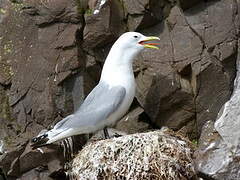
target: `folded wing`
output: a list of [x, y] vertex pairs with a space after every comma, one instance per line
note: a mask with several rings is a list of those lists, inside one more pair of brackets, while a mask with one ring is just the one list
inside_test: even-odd
[[121, 86], [117, 86], [111, 87], [107, 84], [101, 81], [91, 92], [87, 97], [79, 108], [75, 113], [68, 116], [56, 124], [53, 129], [37, 137], [32, 139], [32, 146], [37, 145], [37, 147], [52, 143], [54, 142], [77, 134], [90, 133], [100, 128], [98, 125], [104, 123], [103, 121], [105, 120], [113, 113], [117, 110], [125, 98], [126, 92], [125, 88]]

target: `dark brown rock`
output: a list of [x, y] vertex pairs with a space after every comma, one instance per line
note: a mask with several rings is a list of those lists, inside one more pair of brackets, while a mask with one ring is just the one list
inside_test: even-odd
[[[63, 167], [60, 165], [63, 164], [63, 155], [61, 149], [59, 149], [59, 147], [50, 146], [46, 148], [41, 148], [43, 152], [37, 149], [36, 150], [32, 150], [30, 146], [28, 145], [25, 150], [21, 155], [19, 158], [19, 162], [20, 172], [21, 173], [28, 171], [35, 168], [39, 166], [46, 166], [51, 165], [48, 169], [53, 172], [58, 170]], [[51, 163], [53, 160], [54, 164]]]
[[123, 19], [123, 12], [121, 6], [121, 5], [118, 0], [114, 0], [112, 1], [106, 1], [102, 6], [96, 7], [89, 12], [85, 13], [85, 20], [86, 24], [83, 33], [83, 45], [82, 45], [85, 49], [102, 47], [111, 42], [115, 40], [119, 35], [125, 31], [125, 29]]
[[146, 122], [141, 121], [141, 114], [142, 116], [144, 111], [141, 107], [137, 107], [133, 109], [128, 113], [117, 123], [116, 128], [117, 130], [122, 131], [128, 134], [135, 134], [133, 133], [143, 132], [149, 129], [150, 129], [151, 126]]
[[215, 123], [207, 123], [203, 128], [201, 139], [201, 145], [199, 149], [195, 153], [197, 157], [196, 159], [196, 163], [199, 173], [206, 176], [221, 180], [225, 179], [234, 180], [240, 178], [239, 167], [239, 139], [240, 135], [238, 130], [240, 126], [238, 119], [239, 119], [239, 87], [240, 89], [239, 82], [240, 78], [239, 71], [239, 63], [240, 58], [239, 51], [240, 49], [238, 45], [237, 71], [237, 74], [235, 79], [234, 88], [233, 92], [230, 99], [224, 104], [219, 112], [217, 119]]
[[149, 0], [145, 0], [141, 1], [137, 0], [137, 1], [132, 0], [128, 1], [127, 0], [123, 0], [124, 7], [126, 15], [128, 14], [126, 13], [133, 14], [131, 15], [135, 14], [144, 15], [145, 11], [145, 9], [149, 4]]
[[147, 0], [141, 1], [130, 0], [130, 1], [125, 0], [123, 1], [124, 11], [125, 17], [127, 18], [127, 22], [128, 30], [130, 31], [134, 31], [149, 27], [155, 24], [163, 19], [164, 13], [164, 9], [166, 6], [170, 6], [170, 3], [167, 2], [154, 0], [152, 1]]
[[24, 12], [30, 15], [33, 15], [35, 19], [35, 23], [40, 26], [45, 26], [56, 22], [73, 23], [79, 23], [82, 19], [78, 11], [76, 1], [61, 0], [45, 1], [36, 1], [32, 0], [30, 1], [26, 1], [23, 8]]
[[[237, 32], [235, 27], [236, 19], [235, 15], [237, 6], [234, 1], [230, 1], [227, 3], [224, 1], [209, 1], [211, 2], [202, 3], [194, 8], [188, 10], [185, 14], [191, 28], [193, 28], [204, 44], [206, 50], [203, 51], [201, 62], [194, 63], [193, 70], [196, 77], [196, 83], [195, 88], [197, 96], [196, 97], [196, 107], [198, 127], [200, 131], [201, 128], [206, 121], [213, 121], [217, 118], [217, 113], [223, 104], [229, 97], [231, 93], [233, 81], [235, 74], [236, 49], [237, 45], [235, 36]], [[201, 9], [201, 11], [197, 13], [197, 9]], [[226, 12], [221, 11], [226, 8]], [[225, 16], [222, 21], [222, 17]]]
[[[156, 120], [153, 122], [161, 126], [167, 126], [172, 128], [176, 130], [183, 126], [189, 121], [193, 119], [194, 115], [194, 111], [193, 100], [190, 94], [181, 90], [180, 83], [159, 75], [159, 76], [155, 77], [150, 88], [146, 97], [146, 100], [144, 105], [146, 110], [147, 115], [148, 113], [152, 119]], [[161, 89], [160, 93], [156, 94], [157, 89]], [[149, 108], [151, 107], [157, 107], [155, 108]]]
[[[197, 130], [199, 134], [204, 123], [209, 120], [214, 121], [221, 106], [229, 97], [231, 93], [233, 80], [235, 73], [236, 49], [236, 42], [235, 38], [236, 32], [235, 23], [237, 22], [235, 16], [237, 5], [232, 1], [228, 3], [221, 1], [213, 1], [200, 4], [184, 12], [178, 7], [172, 8], [169, 16], [164, 23], [159, 24], [153, 28], [150, 28], [147, 33], [153, 32], [160, 37], [161, 41], [160, 46], [160, 51], [146, 51], [142, 56], [147, 69], [137, 75], [137, 82], [138, 86], [137, 93], [137, 99], [144, 108], [146, 112], [156, 124], [160, 126], [164, 125], [179, 129], [187, 124], [191, 121], [196, 123], [189, 123], [194, 126], [193, 131]], [[221, 15], [225, 10], [218, 11], [216, 7], [220, 9], [228, 8], [225, 15]], [[222, 21], [218, 18], [222, 16], [226, 16], [226, 20]], [[214, 16], [217, 12], [218, 16]], [[219, 29], [214, 28], [219, 26]]]
[[183, 10], [184, 10], [188, 9], [192, 7], [202, 1], [200, 0], [194, 0], [190, 1], [186, 0], [179, 0], [180, 5]]
[[8, 74], [1, 71], [0, 74], [0, 84], [4, 86], [5, 86], [10, 84], [10, 76]]
[[[1, 165], [10, 178], [19, 176], [28, 171], [30, 172], [22, 176], [21, 179], [27, 178], [34, 179], [31, 169], [44, 165], [48, 167], [48, 174], [58, 169], [56, 161], [62, 160], [59, 157], [52, 159], [46, 154], [43, 155], [38, 152], [30, 151], [21, 155], [22, 151], [18, 149], [12, 150], [18, 144], [38, 134], [40, 130], [52, 123], [55, 119], [59, 119], [58, 109], [64, 110], [63, 115], [68, 114], [73, 111], [72, 90], [74, 88], [66, 83], [80, 66], [83, 70], [84, 58], [78, 59], [80, 56], [76, 44], [76, 36], [82, 24], [73, 24], [81, 21], [74, 19], [75, 15], [70, 13], [69, 9], [74, 9], [74, 2], [68, 1], [59, 6], [50, 5], [53, 11], [47, 11], [49, 14], [39, 19], [37, 16], [41, 16], [41, 13], [36, 16], [33, 12], [26, 12], [40, 7], [32, 1], [27, 3], [33, 3], [29, 9], [26, 4], [18, 4], [8, 3], [4, 10], [6, 11], [6, 16], [1, 20], [0, 29], [1, 43], [0, 41], [1, 60], [0, 67], [4, 64], [4, 68], [1, 68], [0, 78], [1, 82], [6, 88], [1, 88], [0, 92], [1, 106], [0, 114], [1, 124], [0, 128], [1, 140], [3, 140], [6, 147], [7, 153], [1, 160]], [[74, 90], [75, 95], [84, 97], [84, 91]], [[83, 85], [82, 81], [76, 83], [80, 87]], [[36, 177], [43, 176], [37, 172]], [[39, 11], [44, 11], [42, 5]], [[52, 160], [56, 163], [51, 164]], [[40, 29], [37, 25], [41, 25]], [[61, 15], [60, 12], [65, 13]], [[81, 100], [84, 98], [77, 98]]]
[[214, 126], [214, 122], [212, 121], [208, 121], [203, 125], [202, 130], [202, 132], [198, 142], [198, 149], [202, 149], [202, 150], [206, 148], [207, 148], [207, 146], [214, 142], [218, 141], [220, 137], [216, 130]]
[[32, 170], [25, 173], [19, 178], [16, 179], [18, 180], [51, 180], [53, 179], [49, 177], [49, 171], [45, 168], [47, 167], [38, 167], [40, 168], [32, 169]]
[[[144, 107], [145, 111], [151, 118], [153, 122], [160, 126], [164, 125], [176, 129], [180, 128], [190, 121], [194, 119], [194, 98], [193, 89], [191, 83], [191, 78], [192, 74], [191, 67], [191, 61], [199, 59], [203, 47], [201, 40], [195, 35], [187, 24], [186, 19], [182, 16], [179, 8], [176, 7], [172, 9], [169, 17], [165, 23], [159, 24], [156, 28], [163, 32], [160, 35], [161, 42], [160, 45], [160, 51], [149, 51], [143, 54], [143, 58], [148, 60], [144, 62], [148, 65], [148, 69], [138, 75], [137, 79], [138, 89], [137, 98]], [[187, 66], [189, 70], [185, 70]], [[190, 43], [188, 45], [184, 42]]]
[[[14, 148], [13, 148], [6, 153], [6, 152], [2, 155], [0, 157], [0, 168], [1, 166], [3, 170], [6, 174], [11, 171], [12, 171], [13, 164], [19, 165], [18, 164], [17, 160], [18, 158], [24, 150], [26, 145], [26, 143], [23, 144], [18, 146]], [[17, 167], [18, 169], [13, 169], [16, 171], [14, 172], [19, 172], [19, 167], [20, 166], [14, 166]], [[8, 148], [9, 150], [9, 147]]]
[[[224, 67], [214, 63], [214, 60], [211, 59], [212, 58], [214, 59], [214, 57], [208, 57], [211, 58], [207, 60], [208, 65], [205, 65], [205, 69], [199, 73], [200, 74], [196, 76], [199, 86], [197, 87], [198, 89], [198, 95], [196, 99], [197, 121], [199, 130], [201, 130], [201, 128], [206, 121], [213, 121], [216, 119], [218, 111], [219, 111], [221, 107], [227, 100], [230, 96], [232, 88], [233, 76], [232, 72], [235, 66], [235, 62], [236, 58], [234, 55], [227, 63], [225, 67], [229, 66], [230, 68], [231, 66], [231, 70], [232, 71], [228, 72], [223, 69]], [[216, 72], [213, 75], [212, 72]]]
[[23, 153], [17, 157], [14, 161], [12, 161], [11, 167], [8, 172], [8, 177], [18, 177], [22, 175], [23, 173], [23, 175], [20, 179], [26, 176], [32, 177], [36, 176], [31, 173], [35, 172], [41, 174], [45, 174], [45, 177], [49, 176], [50, 174], [59, 170], [63, 168], [63, 163], [64, 163], [62, 151], [59, 147], [60, 146], [50, 146], [46, 148], [46, 147], [40, 149], [32, 150], [28, 143]]
[[[1, 40], [1, 57], [6, 60], [8, 69], [0, 72], [4, 74], [1, 82], [6, 84], [11, 81], [9, 97], [9, 112], [12, 112], [11, 117], [5, 118], [6, 120], [13, 117], [17, 120], [12, 122], [10, 132], [13, 137], [20, 133], [20, 139], [33, 137], [44, 126], [48, 126], [57, 116], [58, 109], [64, 108], [64, 103], [69, 100], [66, 98], [59, 104], [59, 98], [67, 95], [62, 91], [60, 95], [58, 90], [65, 87], [56, 87], [60, 84], [69, 77], [80, 67], [84, 65], [84, 59], [78, 59], [80, 51], [76, 47], [76, 35], [78, 30], [81, 29], [81, 24], [75, 24], [70, 17], [70, 9], [76, 7], [75, 3], [70, 1], [61, 1], [61, 3], [55, 6], [56, 2], [39, 2], [29, 1], [28, 5], [10, 3], [6, 8], [7, 16], [2, 20], [0, 34], [6, 34]], [[38, 16], [45, 16], [53, 18], [43, 22], [46, 26], [40, 28], [34, 24], [39, 24], [36, 16], [32, 17], [33, 14], [26, 13], [25, 10], [29, 10], [28, 6], [37, 9], [41, 12], [47, 9], [46, 14], [39, 13]], [[66, 109], [66, 113], [72, 112], [72, 110]], [[13, 142], [18, 141], [19, 139], [14, 139]], [[8, 125], [9, 123], [3, 123]]]
[[57, 40], [56, 40], [54, 45], [53, 45], [56, 49], [59, 48], [67, 48], [75, 45], [76, 41], [76, 34], [77, 32], [80, 28], [81, 27], [77, 24], [63, 24], [63, 27], [60, 27], [61, 29], [58, 36], [57, 35]]

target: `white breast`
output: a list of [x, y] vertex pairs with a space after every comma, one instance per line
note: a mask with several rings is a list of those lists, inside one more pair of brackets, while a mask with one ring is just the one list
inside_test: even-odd
[[133, 101], [135, 94], [135, 83], [134, 80], [132, 84], [131, 82], [131, 86], [125, 86], [126, 91], [126, 95], [123, 101], [120, 106], [113, 114], [109, 116], [108, 121], [107, 119], [108, 124], [107, 124], [108, 126], [113, 125], [125, 115]]
[[102, 80], [109, 84], [111, 86], [121, 86], [125, 88], [126, 92], [125, 98], [124, 99], [119, 108], [111, 115], [109, 117], [107, 120], [108, 126], [113, 125], [117, 122], [116, 121], [120, 120], [121, 117], [125, 115], [129, 108], [132, 102], [135, 95], [135, 90], [136, 88], [135, 81], [131, 65], [129, 68], [129, 66], [127, 67], [121, 67], [109, 69], [105, 73], [102, 77]]

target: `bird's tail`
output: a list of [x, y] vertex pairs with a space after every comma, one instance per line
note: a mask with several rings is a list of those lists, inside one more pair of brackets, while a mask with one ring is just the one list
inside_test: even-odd
[[33, 138], [32, 137], [31, 143], [31, 147], [34, 149], [47, 145], [47, 141], [49, 140], [48, 133], [47, 131], [46, 133], [42, 134], [39, 135]]
[[42, 132], [37, 136], [32, 139], [31, 142], [31, 147], [34, 149], [44, 146], [53, 142], [55, 142], [51, 140], [56, 137], [56, 136], [62, 132], [62, 131], [57, 130], [53, 129], [49, 131]]

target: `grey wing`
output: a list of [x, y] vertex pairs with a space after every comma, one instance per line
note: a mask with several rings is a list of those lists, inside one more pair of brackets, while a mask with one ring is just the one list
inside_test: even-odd
[[85, 126], [93, 126], [97, 123], [105, 119], [111, 114], [117, 110], [117, 109], [121, 104], [126, 95], [126, 91], [124, 87], [120, 86], [111, 87], [111, 88], [106, 84], [102, 82], [101, 82], [94, 88], [84, 101], [77, 111], [73, 114], [69, 116], [68, 116], [54, 126], [55, 129], [60, 128], [64, 129], [67, 128], [71, 128]]

